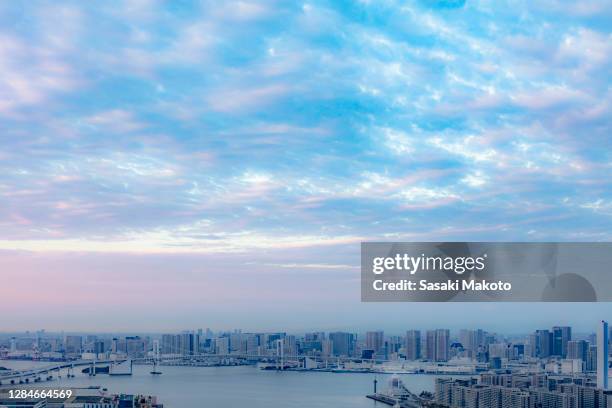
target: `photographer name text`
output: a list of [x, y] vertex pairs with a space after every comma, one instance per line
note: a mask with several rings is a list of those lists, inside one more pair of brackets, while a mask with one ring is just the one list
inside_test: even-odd
[[437, 292], [450, 291], [454, 292], [461, 291], [475, 291], [479, 292], [494, 291], [511, 291], [512, 287], [512, 283], [501, 281], [492, 282], [484, 280], [459, 280], [448, 280], [444, 282], [433, 282], [423, 279], [417, 281], [413, 280], [403, 279], [397, 281], [389, 282], [379, 279], [373, 281], [373, 289], [376, 291], [430, 291]]

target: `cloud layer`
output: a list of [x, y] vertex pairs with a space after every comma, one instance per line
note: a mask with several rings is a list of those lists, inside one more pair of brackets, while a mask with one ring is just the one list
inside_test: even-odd
[[396, 237], [434, 239], [609, 239], [610, 221], [610, 83], [612, 40], [605, 18], [611, 14], [610, 6], [597, 2], [570, 7], [552, 2], [545, 8], [526, 2], [441, 2], [434, 8], [427, 2], [324, 2], [206, 2], [172, 5], [149, 1], [132, 1], [121, 5], [43, 2], [36, 6], [4, 5], [2, 11], [0, 108], [2, 148], [0, 163], [2, 248], [166, 251], [176, 249], [230, 251], [278, 245], [304, 245]]
[[6, 2], [0, 8], [0, 246], [7, 266], [21, 250], [53, 257], [55, 253], [136, 254], [239, 254], [264, 269], [334, 271], [343, 283], [358, 263], [357, 249], [361, 240], [557, 240], [583, 241], [612, 239], [611, 132], [612, 7], [609, 2], [511, 1], [234, 1], [168, 2], [134, 0], [123, 2]]

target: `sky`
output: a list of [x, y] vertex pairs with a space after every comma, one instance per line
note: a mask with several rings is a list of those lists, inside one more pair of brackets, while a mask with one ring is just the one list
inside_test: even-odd
[[366, 241], [610, 241], [612, 233], [612, 94], [609, 74], [612, 70], [612, 3], [603, 1], [398, 1], [176, 1], [132, 0], [123, 2], [17, 1], [0, 3], [0, 329], [118, 330], [173, 330], [196, 327], [264, 329], [337, 328], [383, 328], [487, 325], [511, 330], [566, 321], [588, 329], [610, 309], [606, 304], [530, 305], [484, 304], [361, 304], [359, 300], [359, 242]]

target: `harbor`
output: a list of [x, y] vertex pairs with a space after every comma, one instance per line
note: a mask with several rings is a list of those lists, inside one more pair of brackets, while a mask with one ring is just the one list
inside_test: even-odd
[[[56, 378], [52, 381], [43, 384], [47, 387], [80, 387], [99, 386], [113, 393], [126, 393], [135, 392], [157, 396], [164, 406], [175, 407], [207, 406], [223, 408], [246, 406], [251, 408], [296, 407], [308, 400], [308, 407], [323, 408], [333, 406], [337, 408], [374, 408], [377, 403], [373, 400], [363, 396], [371, 391], [374, 378], [385, 384], [392, 374], [352, 374], [315, 371], [292, 371], [260, 370], [255, 365], [244, 366], [195, 367], [191, 366], [164, 366], [158, 369], [164, 374], [158, 375], [150, 374], [152, 366], [134, 365], [132, 376], [113, 376], [103, 375], [91, 376], [79, 372], [73, 377]], [[430, 375], [400, 375], [403, 381], [409, 389], [433, 391], [435, 377]], [[1, 361], [0, 365], [23, 364], [27, 362], [15, 362]], [[278, 395], [284, 395], [282, 403], [278, 400]]]

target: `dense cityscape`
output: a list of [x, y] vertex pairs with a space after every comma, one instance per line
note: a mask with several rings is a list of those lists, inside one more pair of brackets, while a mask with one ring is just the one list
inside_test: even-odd
[[[479, 329], [468, 329], [452, 332], [448, 329], [408, 330], [402, 335], [388, 335], [383, 331], [369, 331], [361, 334], [341, 331], [329, 332], [310, 332], [299, 335], [282, 332], [266, 333], [247, 333], [240, 330], [217, 332], [205, 328], [177, 333], [129, 335], [34, 332], [5, 334], [0, 337], [0, 358], [5, 361], [22, 360], [57, 362], [59, 367], [87, 367], [82, 371], [91, 375], [103, 373], [130, 375], [132, 364], [156, 366], [150, 374], [161, 374], [161, 366], [255, 366], [262, 370], [409, 375], [429, 374], [437, 375], [434, 393], [407, 389], [398, 377], [392, 377], [387, 390], [375, 390], [368, 398], [402, 407], [432, 406], [451, 407], [532, 407], [604, 408], [612, 407], [612, 391], [608, 390], [608, 364], [612, 331], [605, 322], [600, 322], [595, 333], [575, 334], [569, 326], [543, 328], [522, 336], [510, 336]], [[0, 368], [0, 382], [10, 386], [30, 381], [28, 375], [10, 376], [11, 370]], [[31, 382], [44, 381], [40, 373], [31, 374]], [[126, 373], [120, 367], [129, 367]]]

